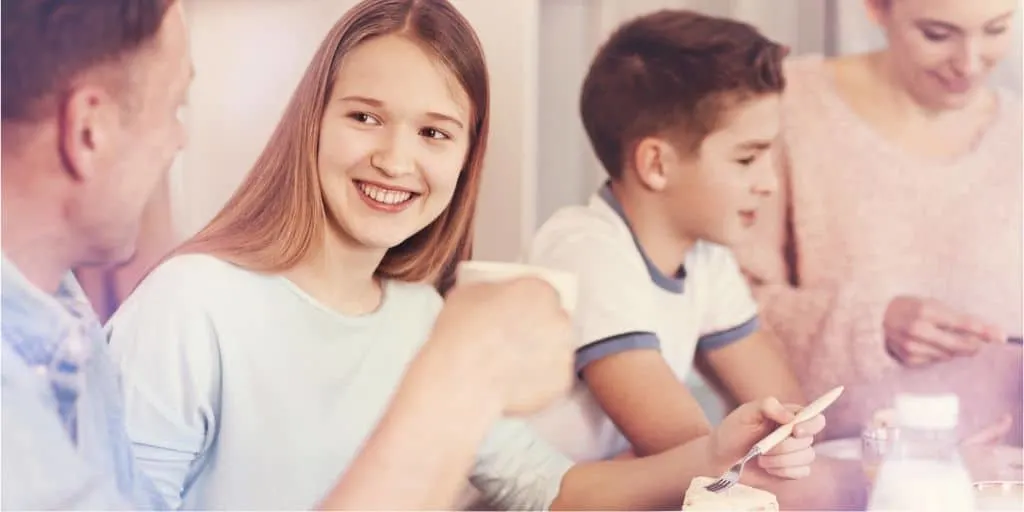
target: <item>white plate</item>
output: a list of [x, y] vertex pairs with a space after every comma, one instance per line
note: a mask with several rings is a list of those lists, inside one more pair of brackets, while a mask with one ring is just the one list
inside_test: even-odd
[[861, 438], [844, 438], [826, 441], [819, 443], [815, 443], [814, 448], [817, 455], [829, 458], [841, 460], [860, 460], [862, 456]]

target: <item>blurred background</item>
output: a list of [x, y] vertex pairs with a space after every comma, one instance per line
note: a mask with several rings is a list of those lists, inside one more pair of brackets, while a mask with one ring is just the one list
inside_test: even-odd
[[[760, 28], [768, 36], [790, 46], [795, 54], [818, 53], [830, 55], [864, 51], [882, 43], [882, 36], [867, 17], [862, 0], [452, 0], [474, 25], [485, 48], [492, 80], [492, 129], [476, 226], [475, 258], [509, 260], [518, 259], [535, 228], [560, 206], [584, 202], [604, 177], [583, 133], [577, 109], [579, 86], [595, 49], [618, 24], [634, 16], [662, 8], [685, 8], [746, 21]], [[166, 251], [201, 228], [228, 199], [262, 149], [316, 47], [332, 25], [357, 0], [184, 0], [197, 74], [192, 88], [187, 118], [189, 143], [178, 159], [163, 190], [153, 199], [145, 219], [137, 258], [117, 271], [83, 271], [80, 276], [98, 310], [109, 312]], [[1021, 15], [1014, 20], [1015, 46], [992, 80], [1020, 95], [1022, 78]]]

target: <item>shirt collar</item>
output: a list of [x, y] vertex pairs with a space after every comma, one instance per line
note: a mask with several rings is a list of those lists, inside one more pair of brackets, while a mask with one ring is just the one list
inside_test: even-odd
[[683, 293], [686, 274], [685, 266], [680, 266], [673, 276], [668, 276], [658, 269], [642, 247], [628, 219], [620, 203], [611, 190], [610, 182], [606, 182], [598, 191], [598, 196], [617, 214], [630, 232], [636, 247], [642, 257], [651, 279], [657, 285], [667, 291], [675, 293]]
[[31, 365], [49, 365], [54, 355], [66, 340], [70, 329], [86, 325], [99, 323], [84, 292], [70, 272], [63, 278], [55, 295], [48, 294], [30, 282], [11, 261], [4, 256], [0, 270], [2, 311], [3, 319], [0, 329], [4, 341], [9, 344]]

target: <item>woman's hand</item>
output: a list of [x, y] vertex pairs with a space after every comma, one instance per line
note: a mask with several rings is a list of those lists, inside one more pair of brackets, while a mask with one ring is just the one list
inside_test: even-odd
[[1004, 414], [998, 421], [975, 432], [961, 441], [961, 446], [992, 446], [1002, 444], [1013, 425], [1013, 417], [1009, 414]]
[[928, 365], [958, 357], [972, 356], [986, 343], [1005, 343], [1006, 335], [1000, 329], [972, 316], [955, 311], [939, 301], [910, 296], [901, 296], [893, 299], [887, 307], [883, 322], [886, 348], [901, 364], [914, 367]]

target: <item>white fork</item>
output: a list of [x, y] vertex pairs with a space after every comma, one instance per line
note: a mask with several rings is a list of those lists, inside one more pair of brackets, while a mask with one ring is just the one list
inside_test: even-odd
[[754, 458], [767, 452], [772, 449], [791, 435], [796, 424], [809, 420], [820, 413], [833, 403], [843, 393], [844, 387], [840, 386], [828, 392], [812, 402], [798, 412], [792, 421], [779, 427], [752, 447], [745, 456], [732, 466], [717, 480], [705, 487], [708, 491], [716, 493], [729, 489], [739, 482], [745, 464]]

